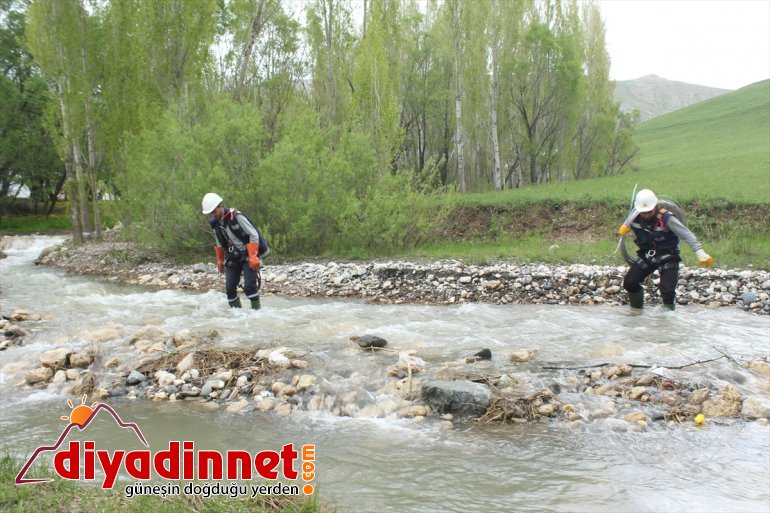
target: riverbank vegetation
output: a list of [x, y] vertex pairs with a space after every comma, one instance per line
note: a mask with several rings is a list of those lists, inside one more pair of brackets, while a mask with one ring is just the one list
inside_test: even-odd
[[15, 458], [6, 454], [0, 458], [0, 511], [17, 513], [60, 512], [102, 513], [162, 511], [168, 513], [186, 513], [192, 511], [204, 511], [210, 513], [226, 512], [273, 513], [312, 513], [332, 510], [319, 506], [316, 495], [309, 497], [273, 496], [258, 496], [254, 499], [244, 498], [208, 497], [204, 499], [197, 496], [139, 496], [129, 499], [117, 490], [105, 491], [95, 485], [86, 485], [62, 479], [53, 475], [51, 471], [44, 468], [37, 469], [35, 476], [54, 478], [52, 482], [29, 485], [15, 485], [15, 479], [22, 466]]
[[[6, 214], [15, 210], [6, 194], [14, 186], [27, 185], [36, 212], [53, 211], [62, 196], [76, 242], [120, 220], [124, 237], [181, 260], [210, 258], [211, 235], [199, 207], [204, 192], [215, 191], [252, 218], [271, 242], [273, 259], [360, 258], [403, 256], [449, 257], [479, 260], [508, 257], [526, 260], [597, 263], [618, 262], [614, 232], [625, 215], [635, 184], [673, 198], [687, 210], [689, 224], [721, 266], [770, 267], [768, 148], [770, 135], [767, 81], [638, 125], [614, 103], [601, 14], [594, 1], [507, 2], [496, 0], [477, 2], [472, 10], [460, 0], [413, 2], [307, 0], [295, 6], [274, 0], [131, 2], [72, 2], [0, 0], [8, 14], [0, 22], [3, 106], [0, 116], [0, 232], [18, 232]], [[39, 134], [37, 145], [57, 149], [53, 154], [18, 149], [27, 132]], [[47, 163], [28, 161], [33, 154]]]

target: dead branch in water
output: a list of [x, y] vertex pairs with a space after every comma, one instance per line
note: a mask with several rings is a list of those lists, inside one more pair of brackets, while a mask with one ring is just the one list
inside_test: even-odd
[[669, 369], [681, 369], [692, 366], [711, 362], [719, 360], [725, 358], [725, 355], [719, 357], [707, 360], [702, 360], [694, 362], [680, 366], [662, 366]]
[[[630, 367], [635, 368], [652, 368], [657, 367], [678, 370], [693, 366], [711, 362], [726, 358], [736, 362], [728, 355], [722, 352], [722, 356], [706, 360], [701, 360], [678, 366], [660, 365], [636, 364], [626, 364]], [[542, 366], [541, 368], [545, 370], [581, 370], [605, 367], [611, 365], [610, 363], [603, 363], [594, 365], [573, 367], [553, 366]]]
[[720, 349], [716, 346], [712, 346], [716, 351], [723, 355], [723, 357], [728, 359], [734, 363], [740, 365], [726, 350], [727, 349]]
[[542, 369], [547, 370], [580, 370], [594, 368], [598, 368], [605, 367], [611, 365], [610, 363], [603, 363], [599, 364], [586, 366], [571, 367], [557, 366], [541, 366]]

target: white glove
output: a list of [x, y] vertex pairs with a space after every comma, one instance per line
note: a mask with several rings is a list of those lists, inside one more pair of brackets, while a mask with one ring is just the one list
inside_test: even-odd
[[696, 255], [698, 259], [700, 266], [710, 267], [714, 264], [714, 258], [707, 254], [703, 249], [696, 250]]

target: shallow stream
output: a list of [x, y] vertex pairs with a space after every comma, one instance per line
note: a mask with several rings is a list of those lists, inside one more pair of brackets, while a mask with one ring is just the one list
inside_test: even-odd
[[[261, 311], [228, 309], [221, 291], [201, 293], [123, 286], [100, 279], [70, 275], [32, 263], [42, 249], [62, 240], [54, 237], [18, 237], [6, 242], [8, 258], [0, 260], [0, 312], [6, 314], [18, 307], [48, 318], [19, 325], [29, 333], [23, 346], [0, 352], [0, 438], [4, 452], [30, 454], [38, 445], [53, 443], [62, 431], [70, 406], [55, 384], [43, 389], [17, 385], [19, 371], [32, 367], [38, 352], [58, 347], [91, 348], [84, 335], [109, 325], [122, 325], [124, 336], [100, 345], [100, 354], [119, 357], [127, 353], [127, 340], [139, 329], [151, 324], [169, 332], [218, 330], [221, 345], [242, 348], [284, 346], [308, 351], [309, 369], [319, 372], [341, 392], [356, 389], [375, 406], [389, 399], [371, 392], [387, 381], [386, 368], [396, 362], [394, 353], [367, 354], [348, 340], [351, 335], [375, 334], [386, 339], [390, 347], [413, 351], [431, 365], [456, 361], [488, 347], [494, 359], [469, 370], [511, 373], [538, 387], [568, 371], [543, 370], [541, 365], [586, 366], [609, 361], [673, 366], [720, 357], [720, 350], [740, 360], [762, 358], [770, 354], [770, 319], [732, 308], [683, 307], [672, 313], [649, 307], [637, 316], [620, 307], [464, 304], [456, 306], [406, 305], [371, 305], [358, 301], [264, 296]], [[112, 398], [107, 400], [124, 418], [140, 425], [152, 448], [165, 448], [170, 440], [194, 440], [197, 446], [213, 449], [274, 450], [287, 443], [316, 445], [316, 477], [322, 500], [336, 505], [340, 511], [432, 512], [436, 511], [763, 512], [770, 510], [770, 427], [733, 418], [696, 427], [691, 421], [675, 425], [660, 421], [643, 430], [620, 431], [614, 419], [601, 419], [570, 430], [564, 422], [536, 422], [508, 426], [457, 421], [451, 428], [431, 417], [421, 422], [397, 417], [387, 409], [361, 408], [359, 417], [339, 417], [327, 411], [300, 411], [283, 418], [270, 412], [231, 414], [179, 403]], [[768, 381], [724, 359], [678, 371], [676, 379], [734, 384], [741, 393], [768, 394]], [[537, 360], [526, 364], [510, 364], [508, 354], [519, 348], [537, 348]], [[126, 434], [95, 426], [101, 445], [121, 445]]]

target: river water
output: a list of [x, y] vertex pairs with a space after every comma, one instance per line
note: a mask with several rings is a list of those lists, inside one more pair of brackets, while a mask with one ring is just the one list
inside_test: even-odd
[[[366, 391], [374, 405], [387, 400], [373, 392], [373, 382], [386, 382], [385, 368], [394, 363], [395, 353], [363, 354], [348, 340], [351, 335], [375, 334], [387, 339], [390, 347], [414, 351], [429, 364], [453, 361], [490, 347], [494, 360], [480, 364], [479, 369], [507, 372], [539, 385], [557, 375], [540, 367], [544, 362], [584, 366], [610, 361], [674, 366], [721, 356], [716, 347], [741, 361], [765, 357], [770, 351], [770, 319], [731, 308], [707, 309], [686, 306], [672, 313], [651, 307], [634, 316], [626, 308], [593, 306], [463, 305], [370, 305], [357, 301], [264, 296], [261, 311], [227, 309], [222, 292], [201, 293], [122, 286], [104, 280], [74, 276], [32, 263], [42, 249], [62, 240], [54, 237], [18, 237], [5, 240], [7, 258], [0, 261], [0, 311], [5, 314], [18, 307], [48, 318], [20, 324], [29, 333], [23, 346], [0, 352], [0, 436], [4, 452], [29, 456], [37, 446], [54, 442], [67, 424], [59, 418], [70, 411], [65, 396], [55, 384], [45, 389], [17, 385], [20, 375], [34, 364], [38, 352], [57, 347], [94, 348], [84, 335], [107, 325], [121, 324], [125, 336], [99, 346], [101, 356], [124, 355], [130, 335], [150, 324], [171, 333], [184, 329], [200, 332], [216, 328], [222, 345], [240, 347], [286, 346], [309, 351], [310, 370], [319, 369], [330, 380]], [[368, 409], [369, 416], [339, 417], [327, 412], [296, 412], [285, 418], [269, 412], [230, 414], [193, 407], [187, 403], [112, 398], [107, 401], [124, 419], [138, 423], [152, 448], [166, 448], [170, 440], [191, 440], [208, 449], [276, 450], [287, 443], [316, 445], [316, 482], [322, 499], [344, 511], [674, 512], [770, 512], [770, 427], [731, 418], [697, 427], [690, 422], [672, 426], [659, 421], [643, 431], [623, 431], [615, 419], [599, 419], [572, 430], [563, 422], [531, 422], [520, 426], [456, 422], [452, 428], [430, 418], [421, 423]], [[734, 384], [744, 394], [768, 394], [768, 382], [724, 359], [678, 371], [676, 379]], [[515, 367], [506, 360], [510, 351], [526, 347], [538, 349], [537, 361]], [[125, 443], [124, 433], [95, 425], [101, 447]], [[571, 397], [577, 403], [588, 398]]]

